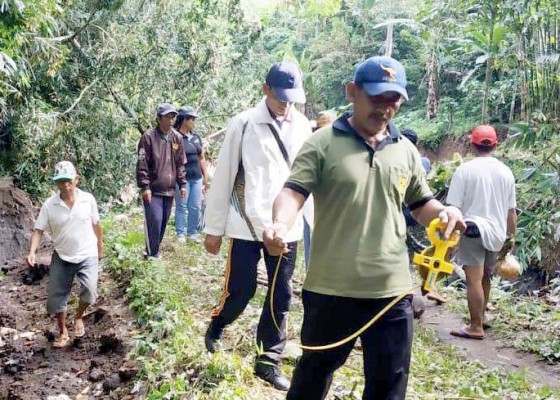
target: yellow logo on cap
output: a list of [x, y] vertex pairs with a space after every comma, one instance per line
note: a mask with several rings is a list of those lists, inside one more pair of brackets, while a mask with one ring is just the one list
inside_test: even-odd
[[386, 67], [382, 65], [380, 65], [381, 69], [388, 75], [382, 79], [391, 82], [396, 82], [396, 71], [393, 69], [389, 67]]
[[173, 150], [176, 151], [179, 149], [179, 144], [175, 143], [173, 143], [172, 146]]

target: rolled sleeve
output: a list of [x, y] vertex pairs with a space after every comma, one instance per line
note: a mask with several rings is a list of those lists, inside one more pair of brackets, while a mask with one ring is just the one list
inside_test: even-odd
[[323, 162], [323, 158], [322, 153], [312, 141], [313, 137], [306, 142], [304, 144], [296, 157], [292, 166], [290, 176], [284, 186], [293, 190], [303, 195], [307, 198], [317, 187], [320, 183], [320, 173]]

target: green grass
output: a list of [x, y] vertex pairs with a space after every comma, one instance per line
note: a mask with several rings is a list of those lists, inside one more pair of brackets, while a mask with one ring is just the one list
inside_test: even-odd
[[[225, 351], [211, 355], [204, 350], [203, 337], [212, 307], [218, 302], [222, 291], [225, 257], [208, 256], [200, 244], [181, 245], [168, 236], [163, 243], [163, 261], [145, 262], [141, 257], [144, 243], [141, 214], [137, 212], [127, 219], [118, 222], [109, 217], [105, 222], [107, 248], [111, 249], [108, 263], [112, 274], [124, 288], [129, 305], [136, 314], [139, 328], [132, 356], [141, 364], [140, 379], [145, 383], [149, 399], [181, 399], [188, 398], [206, 400], [266, 399], [270, 400], [283, 399], [285, 395], [274, 390], [252, 375], [254, 356], [257, 350], [253, 340], [266, 289], [259, 286], [257, 293], [241, 317], [226, 330], [223, 340]], [[463, 354], [452, 347], [440, 344], [432, 331], [417, 327], [413, 348], [413, 358], [407, 399], [540, 399], [560, 399], [560, 393], [532, 387], [523, 374], [509, 374], [466, 360]], [[355, 349], [344, 367], [336, 372], [330, 394], [341, 400], [360, 400], [363, 386], [361, 353]], [[289, 341], [297, 343], [302, 316], [302, 308], [299, 296], [295, 296], [290, 318]], [[284, 362], [283, 369], [290, 376], [295, 362], [293, 358]], [[304, 272], [300, 260], [295, 277], [296, 282], [302, 282]]]

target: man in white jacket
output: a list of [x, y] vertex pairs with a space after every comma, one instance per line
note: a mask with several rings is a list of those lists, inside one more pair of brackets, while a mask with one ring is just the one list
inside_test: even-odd
[[[289, 176], [291, 165], [302, 145], [311, 133], [310, 124], [306, 117], [293, 107], [293, 103], [306, 103], [301, 70], [293, 63], [281, 62], [272, 66], [263, 85], [264, 99], [253, 108], [236, 115], [230, 122], [219, 156], [207, 202], [205, 228], [206, 237], [204, 244], [207, 251], [217, 255], [221, 246], [223, 236], [230, 237], [230, 248], [226, 267], [224, 291], [221, 300], [212, 313], [212, 319], [205, 336], [205, 345], [209, 352], [216, 352], [224, 328], [233, 322], [243, 311], [255, 292], [257, 283], [257, 264], [263, 251], [266, 265], [270, 290], [278, 257], [269, 255], [263, 244], [263, 231], [272, 224], [272, 204]], [[275, 326], [270, 309], [270, 292], [267, 294], [257, 331], [257, 345], [260, 350], [255, 365], [255, 374], [280, 390], [288, 390], [289, 382], [282, 374], [278, 366], [280, 356], [284, 349], [287, 336], [287, 320], [292, 294], [291, 282], [297, 250], [297, 241], [302, 238], [303, 224], [301, 216], [286, 237], [290, 252], [282, 259], [274, 291], [274, 314], [280, 329]]]

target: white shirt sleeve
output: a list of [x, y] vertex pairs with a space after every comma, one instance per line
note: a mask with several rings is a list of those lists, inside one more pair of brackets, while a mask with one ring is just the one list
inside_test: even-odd
[[91, 208], [92, 224], [96, 225], [97, 224], [99, 223], [100, 219], [98, 208], [95, 198], [91, 194], [91, 199], [90, 204], [91, 202]]
[[239, 165], [239, 160], [241, 140], [244, 123], [242, 116], [238, 115], [231, 120], [226, 131], [224, 141], [220, 150], [210, 189], [208, 195], [206, 207], [205, 222], [204, 232], [211, 235], [220, 236], [224, 235], [230, 206], [230, 202], [233, 188]]
[[447, 196], [446, 203], [461, 209], [463, 205], [465, 191], [463, 174], [461, 170], [459, 169], [455, 171], [452, 177], [451, 183], [448, 192]]
[[45, 203], [41, 208], [35, 224], [34, 228], [43, 231], [47, 231], [50, 233], [48, 217], [48, 211]]

